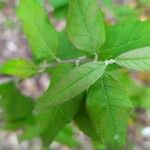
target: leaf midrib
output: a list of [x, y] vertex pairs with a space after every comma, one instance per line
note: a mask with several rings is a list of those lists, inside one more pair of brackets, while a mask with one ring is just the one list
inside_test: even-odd
[[[82, 13], [82, 12], [79, 2], [80, 4], [79, 0], [77, 0], [78, 10], [79, 8], [79, 13], [83, 22], [84, 25], [86, 29], [88, 34], [89, 34], [89, 38], [92, 39], [90, 41], [91, 49], [93, 49], [92, 43], [94, 43], [94, 39], [92, 38], [93, 36], [88, 27], [86, 24], [86, 22]], [[94, 51], [95, 51], [95, 50], [94, 49]]]
[[128, 61], [141, 60], [148, 60], [146, 59], [150, 60], [150, 57], [145, 57], [147, 58], [119, 58], [115, 60], [120, 61]]
[[[100, 66], [95, 69], [94, 69], [87, 73], [85, 76], [83, 76], [77, 79], [79, 79], [73, 82], [67, 86], [66, 88], [64, 88], [61, 91], [59, 91], [56, 93], [53, 92], [53, 89], [51, 89], [52, 92], [50, 92], [50, 95], [52, 94], [52, 96], [51, 96], [51, 100], [58, 99], [56, 97], [59, 97], [61, 95], [60, 93], [61, 93], [70, 87], [70, 86], [72, 86], [74, 83], [78, 82], [84, 78], [86, 78], [88, 74], [88, 75], [95, 71], [96, 70], [101, 68], [99, 68]], [[55, 103], [55, 106], [57, 106], [58, 103], [57, 101], [54, 102], [54, 101], [49, 101], [49, 105], [54, 104]], [[63, 102], [59, 102], [59, 104], [61, 104], [68, 100], [63, 101]], [[48, 109], [50, 106], [45, 107], [45, 109]], [[99, 75], [100, 76], [100, 75]], [[57, 96], [56, 95], [57, 95]], [[56, 104], [57, 103], [57, 104]], [[54, 106], [54, 105], [53, 105]]]

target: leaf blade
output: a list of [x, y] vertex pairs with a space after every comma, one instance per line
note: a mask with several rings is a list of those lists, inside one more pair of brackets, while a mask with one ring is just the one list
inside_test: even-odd
[[21, 93], [12, 82], [10, 82], [6, 83], [0, 84], [0, 106], [4, 112], [3, 116], [5, 121], [6, 121], [6, 127], [7, 125], [11, 127], [11, 123], [16, 123], [16, 125], [19, 121], [23, 124], [25, 122], [21, 122], [21, 120], [27, 118], [31, 116], [33, 110], [34, 104], [34, 103], [31, 98], [23, 96]]
[[81, 107], [76, 115], [75, 114], [74, 120], [79, 129], [82, 131], [91, 138], [95, 141], [100, 141], [101, 139], [100, 135], [97, 134], [95, 127], [92, 122], [91, 119], [88, 114], [85, 106], [86, 102], [86, 96], [82, 103]]
[[122, 54], [116, 58], [116, 63], [121, 66], [124, 67], [129, 68], [127, 69], [132, 69], [138, 71], [149, 71], [150, 69], [150, 47], [144, 47], [146, 48], [141, 48], [133, 50], [130, 51]]
[[[40, 114], [35, 115], [36, 120], [35, 124], [28, 129], [21, 137], [23, 140], [27, 140], [32, 139], [39, 136], [41, 137], [43, 142], [46, 146], [53, 141], [59, 132], [66, 124], [70, 123], [73, 118], [78, 111], [80, 107], [80, 105], [82, 101], [83, 95], [81, 94], [73, 99], [62, 104], [57, 106], [55, 106]], [[58, 83], [62, 75], [66, 75], [73, 67], [72, 65], [68, 64], [61, 64], [56, 68], [50, 69], [49, 71], [51, 75], [51, 82], [50, 86], [54, 87], [53, 86]]]
[[135, 22], [123, 23], [112, 26], [107, 26], [106, 29], [106, 35], [107, 35], [105, 43], [100, 49], [99, 51], [99, 55], [102, 60], [115, 58], [121, 54], [125, 52], [132, 50], [130, 49], [135, 49], [148, 46], [150, 45], [150, 40], [149, 36], [150, 30], [150, 21], [141, 22], [139, 21], [133, 21]]
[[29, 60], [18, 58], [14, 59], [11, 59], [6, 61], [1, 64], [0, 65], [0, 74], [7, 75], [9, 75], [17, 77], [23, 79], [34, 75], [38, 73], [38, 67], [35, 65]]
[[129, 100], [121, 86], [118, 82], [111, 77], [109, 76], [104, 76], [95, 83], [89, 90], [88, 94], [86, 107], [90, 117], [94, 124], [98, 133], [99, 133], [102, 139], [102, 142], [108, 146], [109, 147], [115, 147], [115, 149], [119, 148], [124, 144], [127, 126], [128, 112], [131, 107], [131, 104]]
[[97, 0], [70, 0], [69, 5], [69, 15], [67, 21], [67, 33], [69, 38], [76, 47], [81, 50], [85, 52], [93, 55], [100, 47], [104, 42], [105, 40], [105, 34], [103, 20], [102, 14], [99, 7], [98, 6]]
[[[41, 98], [45, 100], [43, 101], [39, 100], [37, 103], [36, 111], [40, 111], [50, 107], [53, 106], [55, 106], [65, 102], [77, 96], [84, 91], [90, 86], [98, 80], [104, 72], [106, 68], [106, 67], [103, 63], [99, 62], [91, 62], [93, 63], [88, 63], [78, 67], [71, 71], [61, 79], [61, 81], [52, 88], [49, 89]], [[51, 99], [48, 98], [50, 97]]]
[[[44, 10], [43, 9], [42, 5], [38, 4], [40, 3], [34, 0], [21, 0], [20, 4], [18, 8], [17, 13], [18, 16], [22, 22], [23, 28], [26, 35], [29, 43], [32, 50], [32, 52], [36, 59], [40, 59], [38, 60], [45, 59], [52, 59], [57, 57], [55, 56], [58, 46], [58, 37], [56, 32], [54, 28], [50, 22], [48, 21], [48, 17]], [[37, 14], [38, 11], [38, 16]]]

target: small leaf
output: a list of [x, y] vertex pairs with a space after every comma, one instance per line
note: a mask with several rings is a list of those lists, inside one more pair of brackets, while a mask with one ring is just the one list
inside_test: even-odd
[[42, 6], [38, 1], [32, 0], [21, 0], [20, 4], [19, 5], [18, 11], [17, 13], [22, 22], [23, 28], [28, 40], [32, 50], [34, 56], [38, 59], [52, 59], [56, 58], [55, 56], [58, 46], [58, 36], [54, 28], [50, 22], [48, 20], [48, 16], [45, 11], [44, 11]]
[[38, 67], [36, 66], [29, 60], [18, 58], [14, 59], [12, 59], [8, 60], [1, 64], [0, 65], [0, 74], [7, 75], [9, 75], [14, 76], [19, 78], [23, 78], [23, 79], [34, 75], [38, 73]]
[[131, 50], [134, 49], [150, 46], [150, 40], [149, 36], [150, 30], [150, 21], [143, 22], [137, 21], [133, 21], [135, 22], [131, 22], [123, 23], [111, 26], [106, 26], [106, 35], [107, 35], [105, 44], [100, 48], [99, 53], [100, 53], [99, 55], [101, 59], [102, 60], [115, 58], [121, 54]]
[[138, 71], [150, 71], [150, 47], [144, 47], [146, 48], [141, 48], [133, 50], [130, 51], [122, 54], [116, 58], [116, 63], [121, 66], [124, 67]]
[[103, 43], [104, 45], [105, 37], [105, 33], [103, 19], [102, 13], [100, 9], [99, 4], [97, 0], [70, 0], [69, 3], [69, 10], [67, 22], [67, 29], [68, 37], [77, 48], [85, 52], [93, 55], [100, 47]]
[[66, 75], [56, 84], [52, 88], [50, 87], [48, 91], [37, 101], [37, 105], [36, 110], [38, 113], [42, 112], [50, 108], [50, 107], [59, 105], [77, 96], [81, 93], [85, 91], [87, 89], [93, 84], [101, 77], [105, 70], [106, 66], [101, 62], [91, 62], [93, 63], [88, 63], [78, 67], [71, 71]]
[[127, 129], [127, 123], [130, 107], [131, 109], [131, 103], [122, 86], [118, 81], [109, 76], [105, 76], [100, 79], [92, 86], [91, 87], [88, 92], [87, 103], [86, 105], [87, 111], [92, 121], [95, 126], [97, 132], [101, 137], [103, 143], [109, 147], [113, 149], [120, 149], [125, 142], [126, 133]]

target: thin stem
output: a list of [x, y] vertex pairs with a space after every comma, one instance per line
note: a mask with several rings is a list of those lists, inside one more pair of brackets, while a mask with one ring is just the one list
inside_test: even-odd
[[46, 68], [51, 67], [55, 67], [60, 64], [64, 64], [73, 63], [80, 62], [78, 63], [84, 62], [88, 62], [90, 59], [85, 56], [84, 56], [74, 59], [61, 60], [57, 62], [54, 62], [50, 64], [46, 64], [45, 68], [46, 66]]
[[44, 63], [40, 65], [40, 71], [38, 72], [42, 72], [46, 70], [45, 69], [52, 67], [55, 67], [59, 65], [60, 64], [76, 64], [90, 62], [91, 60], [92, 59], [85, 57], [87, 56], [82, 56], [78, 58], [77, 58], [62, 60], [60, 59], [59, 61], [55, 61], [55, 62], [49, 64], [46, 62], [44, 62]]

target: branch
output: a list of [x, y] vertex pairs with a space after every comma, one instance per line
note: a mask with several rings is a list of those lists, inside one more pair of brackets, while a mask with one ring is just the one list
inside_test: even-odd
[[86, 56], [82, 56], [78, 58], [76, 58], [63, 60], [59, 60], [55, 62], [49, 64], [46, 62], [44, 62], [44, 63], [40, 65], [40, 69], [41, 67], [40, 72], [46, 71], [44, 70], [51, 67], [55, 67], [59, 65], [60, 64], [74, 64], [78, 65], [80, 63], [84, 63], [89, 62], [92, 60]]

